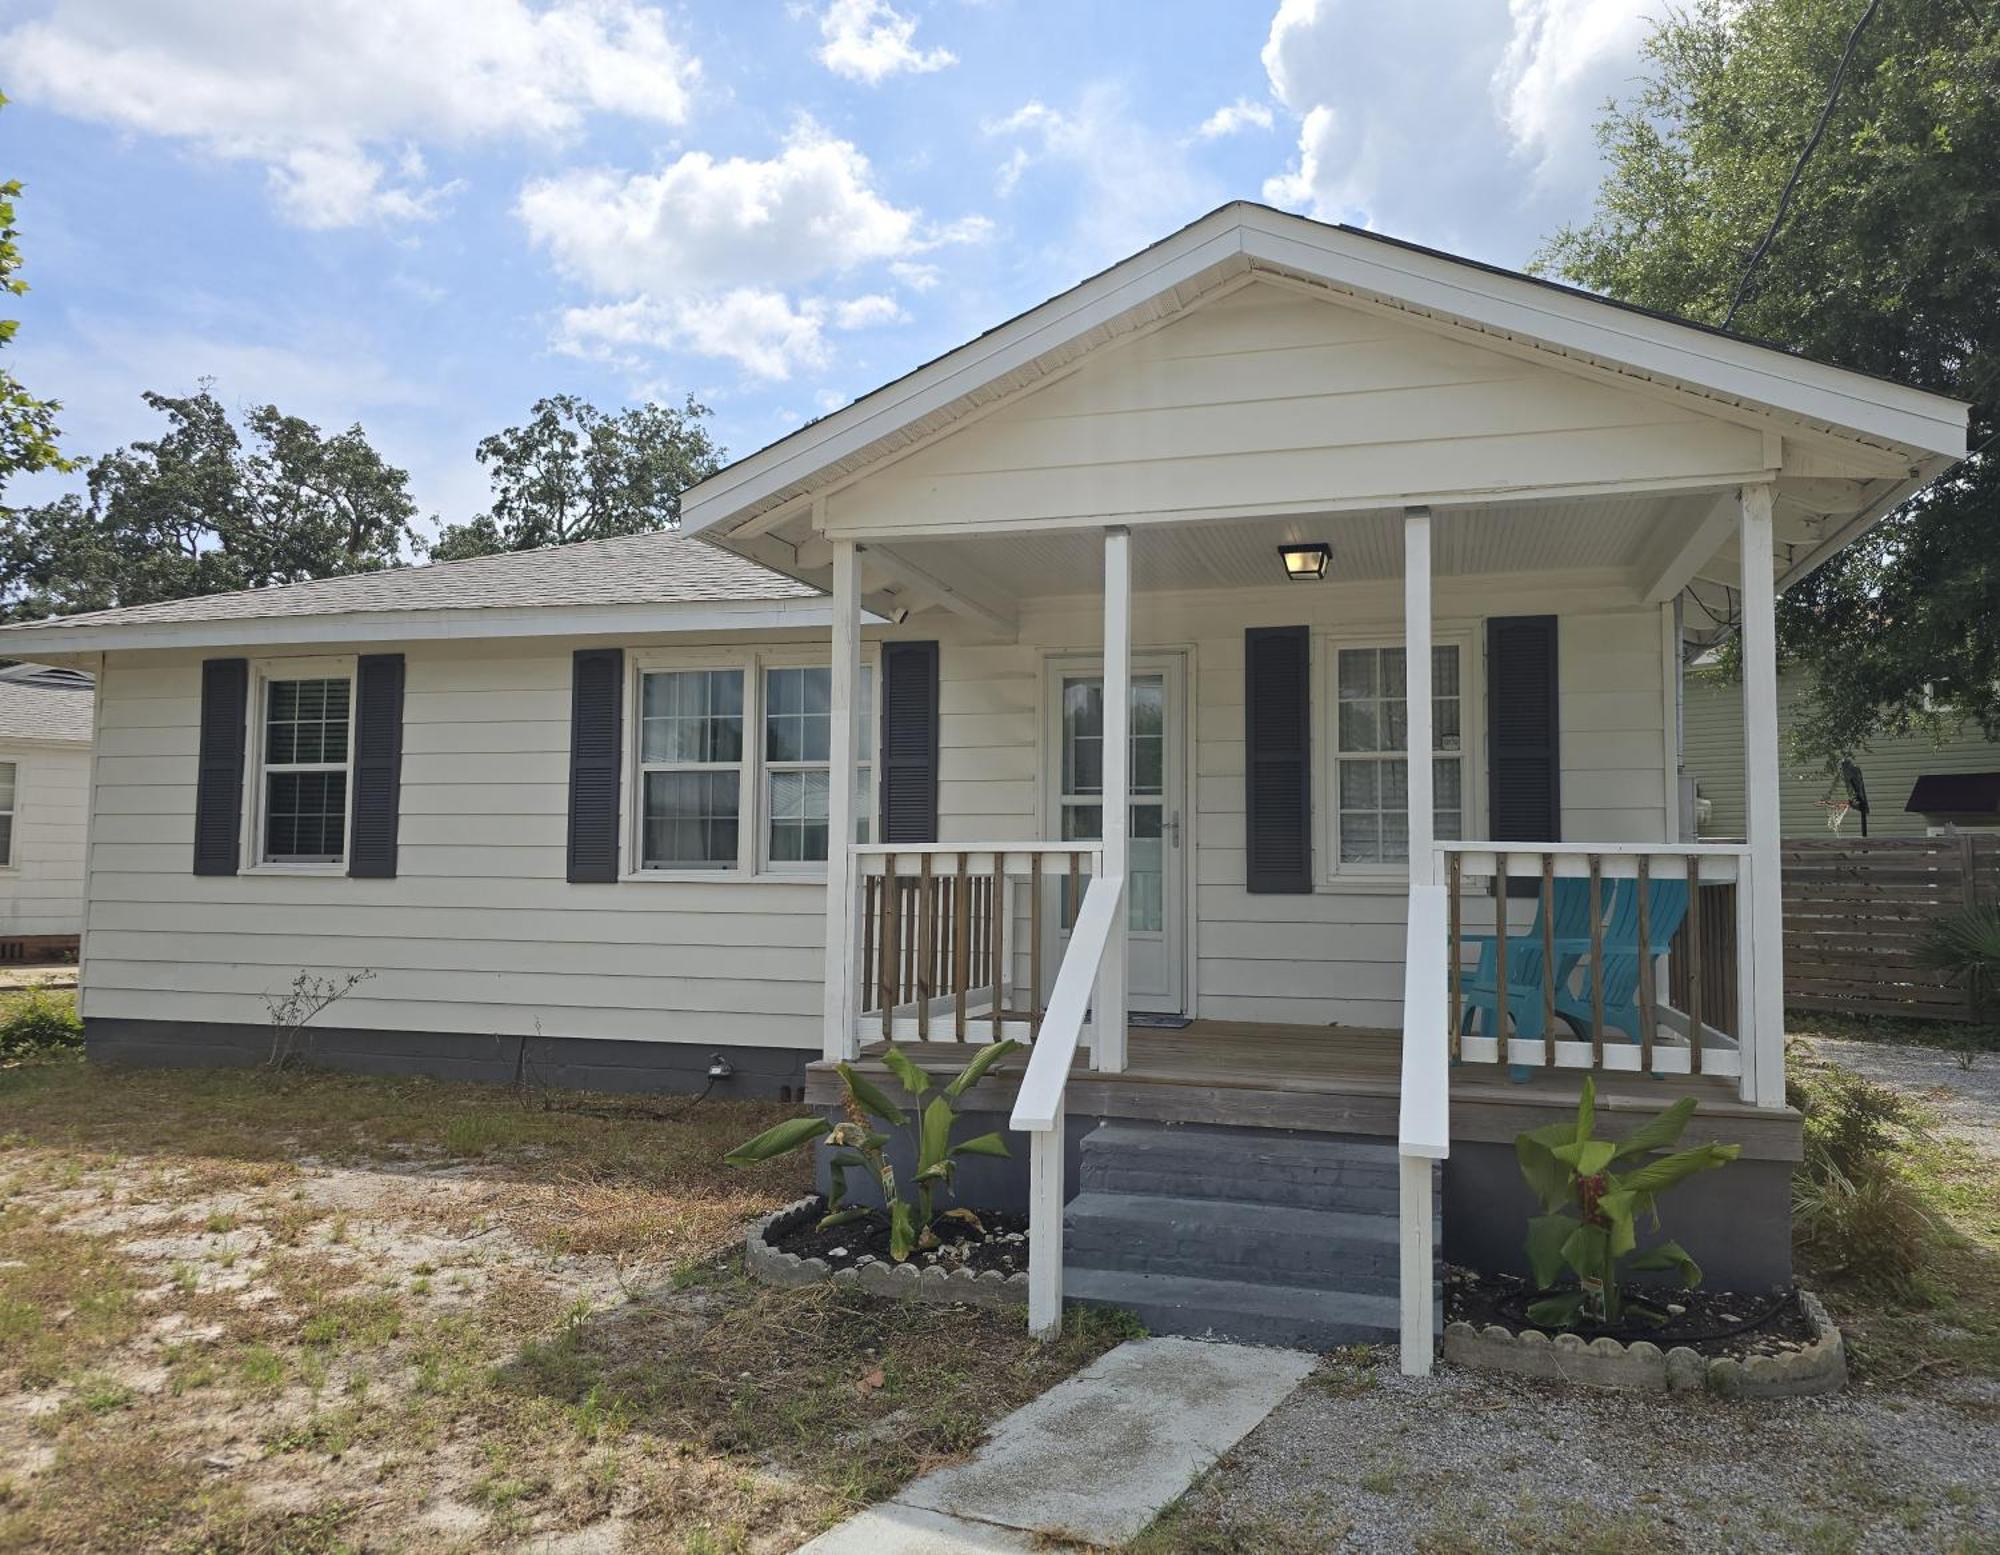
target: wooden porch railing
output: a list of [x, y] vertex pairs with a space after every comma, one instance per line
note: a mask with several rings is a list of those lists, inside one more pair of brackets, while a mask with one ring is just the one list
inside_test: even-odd
[[980, 1042], [1036, 1039], [1044, 1019], [1045, 949], [1068, 903], [1082, 901], [1088, 883], [1102, 874], [1102, 851], [1095, 843], [1035, 843], [1016, 849], [986, 845], [858, 846], [854, 849], [859, 901], [856, 1035], [860, 1041], [891, 1040]]
[[[1453, 1061], [1517, 1066], [1731, 1077], [1750, 1087], [1741, 1011], [1751, 1007], [1747, 989], [1749, 914], [1737, 909], [1751, 867], [1747, 847], [1729, 844], [1506, 844], [1444, 843], [1436, 848], [1436, 880], [1445, 887], [1449, 1039]], [[1528, 894], [1499, 892], [1501, 879], [1532, 882]], [[1755, 1039], [1782, 1042], [1782, 1033], [1753, 1033]]]

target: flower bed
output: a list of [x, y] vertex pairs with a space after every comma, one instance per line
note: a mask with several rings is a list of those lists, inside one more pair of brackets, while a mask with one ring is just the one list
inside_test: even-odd
[[1644, 1338], [1633, 1328], [1614, 1334], [1550, 1333], [1525, 1322], [1520, 1314], [1529, 1295], [1523, 1282], [1505, 1277], [1485, 1278], [1454, 1270], [1448, 1285], [1448, 1320], [1444, 1337], [1444, 1358], [1455, 1364], [1602, 1387], [1657, 1391], [1707, 1390], [1735, 1398], [1791, 1397], [1837, 1391], [1846, 1377], [1843, 1339], [1817, 1297], [1797, 1289], [1763, 1296], [1703, 1290], [1676, 1293], [1668, 1322]]
[[983, 1214], [978, 1230], [960, 1220], [943, 1220], [938, 1228], [942, 1246], [897, 1265], [888, 1257], [886, 1229], [871, 1219], [819, 1232], [817, 1222], [826, 1214], [826, 1200], [816, 1195], [792, 1203], [755, 1223], [746, 1235], [746, 1267], [753, 1277], [770, 1285], [793, 1287], [829, 1282], [873, 1293], [931, 1302], [996, 1306], [1025, 1304], [1027, 1293], [1027, 1246], [1024, 1217], [1006, 1214]]

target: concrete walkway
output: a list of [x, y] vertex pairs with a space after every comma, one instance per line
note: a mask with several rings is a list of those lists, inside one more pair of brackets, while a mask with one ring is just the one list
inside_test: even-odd
[[918, 1479], [891, 1500], [814, 1539], [798, 1555], [1006, 1555], [1047, 1547], [1037, 1537], [1113, 1547], [1134, 1537], [1226, 1451], [1262, 1421], [1313, 1368], [1316, 1358], [1303, 1352], [1163, 1338], [1128, 1342], [1000, 1422], [989, 1441], [967, 1462]]

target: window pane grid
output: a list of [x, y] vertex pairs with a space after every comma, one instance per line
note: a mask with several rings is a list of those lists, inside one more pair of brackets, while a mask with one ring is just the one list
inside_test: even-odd
[[339, 864], [345, 855], [348, 790], [349, 729], [352, 684], [344, 675], [270, 680], [265, 683], [262, 752], [262, 860], [269, 863]]
[[17, 789], [17, 764], [10, 762], [0, 762], [0, 867], [9, 867], [13, 864], [12, 845]]
[[[1335, 773], [1334, 785], [1340, 864], [1382, 865], [1408, 862], [1408, 735], [1405, 651], [1401, 648], [1341, 648], [1336, 654]], [[1434, 837], [1457, 841], [1463, 832], [1462, 701], [1459, 648], [1439, 644], [1432, 649]]]

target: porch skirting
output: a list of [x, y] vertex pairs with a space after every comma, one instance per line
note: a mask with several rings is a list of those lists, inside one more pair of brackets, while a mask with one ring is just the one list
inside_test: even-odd
[[[327, 1027], [310, 1027], [299, 1046], [306, 1066], [354, 1073], [419, 1075], [445, 1081], [512, 1084], [519, 1073], [531, 1087], [634, 1093], [695, 1093], [707, 1086], [711, 1057], [720, 1050], [734, 1073], [714, 1086], [714, 1095], [792, 1100], [803, 1097], [806, 1065], [818, 1056], [810, 1051], [759, 1046], [718, 1046], [713, 1043], [451, 1033]], [[85, 1020], [85, 1055], [94, 1062], [168, 1068], [244, 1067], [268, 1062], [273, 1036], [265, 1024], [167, 1021], [98, 1017]]]

